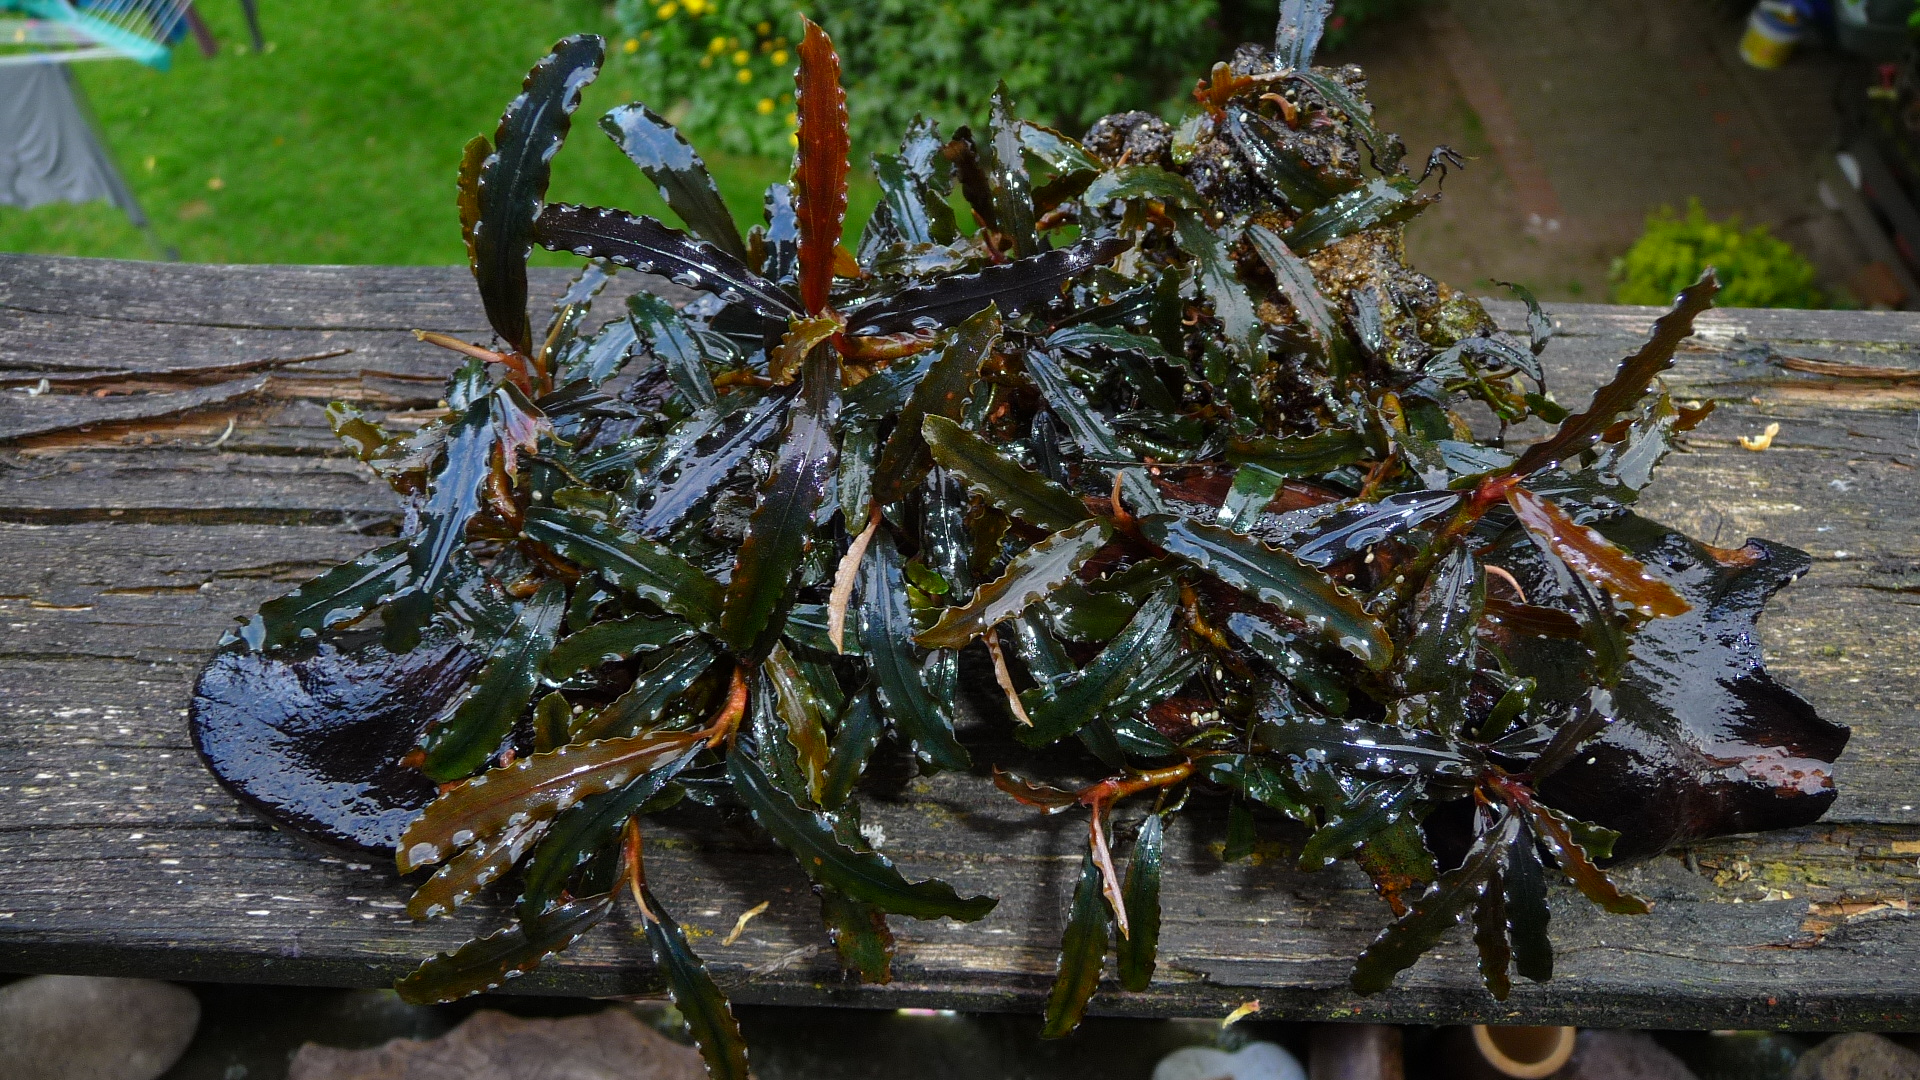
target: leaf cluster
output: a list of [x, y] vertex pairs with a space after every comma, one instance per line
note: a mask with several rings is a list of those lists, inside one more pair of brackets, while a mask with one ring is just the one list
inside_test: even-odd
[[[675, 127], [639, 105], [602, 122], [687, 226], [546, 200], [546, 167], [603, 55], [598, 38], [568, 38], [536, 66], [492, 139], [475, 139], [461, 171], [460, 214], [495, 343], [438, 342], [468, 357], [449, 385], [446, 416], [405, 438], [338, 407], [340, 433], [410, 504], [406, 535], [266, 606], [241, 635], [266, 650], [364, 622], [404, 652], [430, 623], [462, 636], [486, 663], [426, 731], [410, 762], [447, 786], [399, 842], [400, 871], [433, 869], [413, 905], [426, 918], [511, 880], [519, 925], [427, 963], [401, 985], [411, 998], [439, 999], [482, 990], [564, 948], [630, 893], [664, 974], [717, 1075], [742, 1074], [746, 1057], [718, 989], [645, 882], [639, 822], [685, 799], [749, 814], [808, 874], [848, 971], [885, 982], [895, 941], [887, 917], [982, 919], [995, 901], [906, 875], [860, 832], [859, 779], [876, 753], [911, 753], [924, 771], [982, 768], [959, 722], [963, 665], [999, 690], [971, 708], [1033, 748], [1079, 742], [1087, 774], [1065, 788], [994, 770], [1004, 791], [1047, 812], [1084, 814], [1089, 838], [1046, 1025], [1072, 1030], [1113, 947], [1124, 986], [1144, 987], [1156, 963], [1163, 830], [1192, 795], [1227, 797], [1229, 858], [1281, 816], [1305, 828], [1304, 867], [1356, 859], [1397, 916], [1355, 966], [1355, 988], [1379, 991], [1458, 921], [1472, 919], [1488, 989], [1551, 974], [1546, 881], [1559, 876], [1610, 912], [1645, 910], [1600, 870], [1613, 837], [1543, 803], [1537, 788], [1614, 718], [1613, 693], [1638, 628], [1690, 607], [1672, 584], [1590, 526], [1623, 512], [1675, 435], [1696, 420], [1650, 389], [1716, 288], [1702, 277], [1585, 411], [1571, 415], [1547, 398], [1540, 358], [1552, 329], [1537, 307], [1527, 339], [1498, 332], [1477, 304], [1403, 266], [1398, 227], [1432, 200], [1375, 125], [1355, 74], [1310, 68], [1326, 5], [1289, 2], [1280, 45], [1215, 68], [1177, 131], [1138, 115], [1102, 121], [1084, 142], [1021, 119], [1003, 87], [978, 132], [917, 121], [877, 169], [884, 200], [861, 236], [842, 241], [849, 122], [832, 45], [812, 23], [795, 47], [801, 137], [793, 183], [768, 190], [763, 220], [741, 230]], [[524, 256], [534, 242], [589, 260], [541, 327], [528, 314]], [[588, 313], [619, 267], [666, 275], [698, 296], [681, 309], [642, 293], [609, 320]], [[1465, 422], [1470, 407], [1504, 425], [1539, 419], [1557, 432], [1518, 453]], [[1139, 828], [1114, 824], [1117, 804], [1153, 799]], [[1134, 835], [1124, 874], [1114, 856], [1116, 832]]]

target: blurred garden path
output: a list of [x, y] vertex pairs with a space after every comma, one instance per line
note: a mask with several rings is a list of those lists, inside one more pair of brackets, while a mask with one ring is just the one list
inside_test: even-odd
[[1369, 71], [1374, 99], [1387, 129], [1400, 131], [1416, 159], [1436, 143], [1448, 143], [1474, 160], [1447, 181], [1443, 202], [1413, 224], [1409, 240], [1413, 264], [1458, 286], [1484, 288], [1493, 280], [1520, 280], [1551, 299], [1604, 301], [1609, 263], [1637, 238], [1649, 210], [1699, 197], [1715, 216], [1738, 211], [1750, 223], [1767, 223], [1817, 264], [1825, 287], [1850, 291], [1866, 256], [1840, 216], [1823, 204], [1818, 190], [1839, 136], [1834, 94], [1850, 61], [1818, 47], [1804, 47], [1782, 71], [1758, 72], [1743, 65], [1736, 51], [1745, 8], [1717, 0], [1435, 0], [1428, 12], [1373, 29], [1330, 61], [1361, 62]]

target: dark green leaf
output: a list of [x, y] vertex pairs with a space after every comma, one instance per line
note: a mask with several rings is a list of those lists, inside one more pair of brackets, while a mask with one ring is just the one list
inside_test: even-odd
[[1479, 957], [1479, 967], [1483, 982], [1494, 1000], [1505, 1001], [1512, 990], [1509, 972], [1513, 955], [1507, 937], [1506, 886], [1501, 873], [1496, 869], [1491, 876], [1474, 913], [1474, 940]]
[[[1108, 420], [1093, 408], [1079, 388], [1073, 385], [1054, 358], [1041, 350], [1033, 350], [1024, 355], [1028, 373], [1049, 404], [1087, 456], [1114, 468], [1117, 463], [1136, 460], [1135, 456], [1121, 445]], [[1144, 468], [1122, 468], [1122, 491], [1136, 513], [1157, 513], [1165, 507], [1158, 490]]]
[[404, 541], [373, 549], [307, 582], [286, 595], [261, 606], [258, 616], [239, 633], [254, 649], [276, 649], [316, 635], [320, 631], [358, 618], [408, 584], [411, 573], [408, 546]]
[[1524, 476], [1568, 460], [1590, 449], [1612, 423], [1642, 398], [1655, 378], [1672, 366], [1675, 350], [1693, 331], [1694, 320], [1711, 306], [1720, 286], [1711, 269], [1706, 270], [1698, 281], [1680, 294], [1674, 308], [1657, 320], [1651, 338], [1641, 349], [1621, 362], [1613, 379], [1595, 393], [1586, 410], [1567, 419], [1553, 435], [1528, 447], [1514, 467], [1514, 473]]
[[1471, 777], [1478, 773], [1480, 763], [1462, 753], [1459, 744], [1450, 738], [1422, 730], [1360, 720], [1334, 720], [1308, 719], [1265, 719], [1255, 728], [1259, 742], [1271, 751], [1314, 762], [1333, 762], [1348, 770], [1386, 776], [1413, 775]]
[[487, 764], [526, 709], [538, 681], [538, 672], [552, 650], [565, 609], [566, 589], [560, 581], [548, 581], [524, 604], [509, 635], [497, 645], [471, 693], [449, 717], [428, 731], [420, 742], [427, 756], [421, 770], [434, 779], [443, 782], [464, 778]]
[[1267, 362], [1266, 328], [1257, 315], [1251, 297], [1238, 275], [1229, 253], [1230, 241], [1212, 229], [1197, 211], [1182, 211], [1175, 214], [1176, 237], [1181, 248], [1194, 258], [1201, 292], [1208, 299], [1221, 326], [1221, 334], [1237, 361], [1255, 372], [1263, 369]]
[[901, 242], [912, 244], [943, 244], [951, 242], [957, 234], [951, 208], [942, 197], [915, 173], [904, 155], [875, 154], [873, 158], [873, 171], [881, 193], [881, 204]]
[[1523, 285], [1512, 282], [1495, 281], [1494, 283], [1511, 291], [1528, 308], [1528, 327], [1531, 352], [1536, 356], [1542, 353], [1555, 334], [1555, 329], [1551, 318], [1542, 307], [1532, 290]]
[[1439, 691], [1439, 706], [1450, 719], [1462, 720], [1457, 703], [1464, 697], [1466, 683], [1473, 673], [1477, 644], [1474, 634], [1484, 612], [1485, 582], [1478, 563], [1465, 545], [1454, 547], [1432, 571], [1427, 587], [1414, 606], [1414, 630], [1401, 656], [1400, 675], [1409, 692]]
[[1122, 894], [1130, 933], [1117, 942], [1119, 977], [1125, 989], [1138, 992], [1148, 989], [1155, 967], [1161, 916], [1160, 893], [1164, 816], [1157, 813], [1148, 816], [1141, 824], [1122, 888]]
[[592, 625], [560, 641], [546, 661], [544, 674], [551, 681], [560, 682], [580, 672], [682, 641], [694, 633], [692, 627], [678, 619], [636, 615]]
[[602, 40], [596, 35], [577, 35], [563, 39], [527, 73], [522, 92], [505, 109], [494, 138], [494, 149], [478, 170], [474, 200], [477, 213], [470, 243], [473, 270], [490, 323], [502, 339], [522, 356], [534, 353], [528, 314], [526, 266], [535, 227], [550, 182], [550, 162], [566, 136], [582, 90], [596, 77], [605, 54]]
[[642, 104], [636, 103], [615, 108], [600, 119], [600, 126], [657, 187], [662, 198], [693, 232], [744, 263], [748, 254], [735, 223], [702, 159], [675, 127]]
[[[650, 471], [640, 479], [644, 490], [651, 490], [652, 500], [641, 514], [635, 530], [647, 538], [661, 539], [736, 474], [742, 462], [781, 431], [790, 399], [784, 395], [770, 395], [723, 414], [716, 411], [703, 411], [684, 425], [688, 437], [674, 440], [673, 452], [649, 463]], [[722, 432], [718, 442], [703, 452], [698, 447], [707, 444], [706, 436]]]
[[706, 1064], [711, 1080], [750, 1080], [747, 1048], [727, 1000], [688, 943], [683, 931], [645, 885], [641, 885], [642, 921], [655, 963], [666, 979], [668, 990]]
[[650, 667], [639, 675], [631, 688], [602, 709], [575, 715], [570, 742], [588, 742], [610, 738], [628, 738], [642, 733], [658, 722], [665, 709], [713, 666], [720, 653], [706, 638], [694, 638], [668, 650]]
[[1621, 891], [1605, 872], [1598, 867], [1573, 832], [1574, 820], [1560, 812], [1528, 800], [1520, 806], [1526, 816], [1526, 824], [1556, 858], [1562, 875], [1589, 899], [1610, 913], [1631, 915], [1648, 913], [1652, 905], [1642, 898]]
[[[410, 585], [390, 601], [384, 618], [386, 647], [395, 652], [409, 652], [419, 639], [420, 630], [431, 615], [435, 597], [445, 583], [449, 565], [464, 539], [467, 526], [481, 508], [481, 486], [489, 470], [496, 437], [491, 394], [469, 401], [446, 434], [444, 463], [433, 479], [431, 493], [421, 515], [423, 523], [419, 532], [409, 539]], [[469, 362], [456, 377], [456, 381], [485, 383], [484, 369], [477, 360]]]
[[1553, 951], [1547, 932], [1550, 919], [1546, 881], [1535, 840], [1529, 831], [1523, 830], [1512, 840], [1506, 859], [1505, 882], [1506, 886], [1505, 909], [1514, 960], [1514, 970], [1523, 977], [1536, 981], [1550, 980], [1553, 972]]
[[895, 938], [888, 924], [885, 911], [877, 905], [853, 900], [831, 887], [816, 886], [823, 908], [823, 920], [838, 953], [843, 970], [856, 973], [862, 983], [883, 985], [892, 982], [891, 965], [895, 949]]
[[943, 416], [930, 416], [922, 423], [922, 434], [933, 459], [963, 483], [973, 493], [1000, 510], [1051, 531], [1067, 529], [1087, 517], [1086, 505], [1063, 487], [1037, 473], [1028, 470], [983, 439]]
[[960, 648], [1002, 621], [1017, 615], [1062, 584], [1075, 578], [1080, 567], [1109, 541], [1113, 530], [1103, 521], [1094, 520], [1057, 532], [1011, 559], [1002, 577], [982, 586], [966, 604], [944, 610], [935, 625], [915, 637], [918, 643], [929, 648]]
[[[1309, 266], [1289, 249], [1281, 238], [1263, 225], [1255, 224], [1250, 227], [1247, 235], [1254, 248], [1272, 272], [1280, 288], [1320, 354], [1336, 374], [1350, 370], [1356, 361], [1352, 342], [1325, 298]], [[1358, 440], [1353, 434], [1341, 432], [1349, 438]]]
[[547, 831], [551, 821], [530, 820], [504, 829], [495, 836], [476, 842], [440, 867], [428, 880], [420, 885], [408, 902], [407, 910], [410, 917], [420, 921], [451, 912], [464, 904], [513, 865]]
[[1103, 896], [1101, 874], [1090, 850], [1084, 857], [1062, 941], [1056, 977], [1049, 994], [1042, 1034], [1042, 1038], [1061, 1038], [1071, 1033], [1079, 1024], [1098, 985], [1108, 945], [1110, 914]]
[[989, 134], [982, 163], [987, 173], [999, 230], [1013, 242], [1016, 256], [1025, 259], [1041, 252], [1036, 230], [1031, 182], [1024, 163], [1020, 125], [1013, 117], [1005, 84], [1001, 83], [990, 98]]
[[774, 644], [785, 621], [785, 608], [792, 603], [789, 585], [814, 538], [814, 517], [823, 500], [833, 472], [836, 450], [833, 435], [839, 408], [840, 356], [829, 344], [814, 348], [802, 373], [800, 396], [790, 412], [788, 430], [749, 522], [747, 536], [738, 551], [717, 632], [736, 653], [759, 658]]
[[1519, 832], [1518, 818], [1504, 813], [1493, 826], [1476, 838], [1461, 865], [1445, 874], [1399, 919], [1385, 929], [1362, 954], [1352, 971], [1351, 984], [1355, 992], [1366, 996], [1387, 989], [1399, 972], [1409, 967], [1479, 902], [1498, 869], [1506, 848]]
[[923, 479], [932, 461], [921, 432], [923, 420], [935, 417], [957, 422], [964, 413], [980, 371], [1002, 334], [998, 309], [990, 305], [958, 326], [900, 413], [897, 426], [882, 449], [873, 471], [873, 503], [882, 507], [896, 502]]
[[956, 325], [994, 304], [1004, 320], [1052, 306], [1069, 280], [1111, 261], [1132, 245], [1130, 241], [1118, 237], [1087, 238], [1071, 246], [969, 274], [950, 276], [926, 285], [913, 287], [873, 300], [846, 312], [851, 334], [869, 336], [942, 329]]
[[1288, 549], [1303, 562], [1323, 569], [1452, 511], [1460, 502], [1460, 494], [1446, 491], [1419, 491], [1395, 495], [1370, 503], [1362, 503], [1326, 516], [1293, 537]]
[[452, 1001], [501, 987], [511, 978], [534, 969], [548, 957], [564, 950], [612, 912], [612, 895], [599, 895], [569, 902], [533, 919], [472, 941], [450, 953], [439, 954], [396, 982], [395, 989], [403, 1000], [415, 1004], [433, 1004]]
[[1323, 573], [1292, 555], [1220, 528], [1177, 518], [1155, 517], [1140, 521], [1142, 534], [1171, 553], [1186, 558], [1224, 582], [1307, 622], [1310, 628], [1351, 653], [1375, 670], [1383, 670], [1392, 660], [1392, 642], [1384, 627], [1350, 594], [1336, 586]]
[[850, 697], [839, 719], [833, 740], [825, 784], [818, 798], [819, 805], [830, 811], [836, 810], [846, 802], [864, 772], [866, 764], [885, 730], [881, 716], [868, 694], [863, 692]]
[[767, 319], [781, 320], [800, 311], [796, 302], [777, 285], [752, 272], [744, 263], [711, 244], [671, 228], [654, 219], [613, 209], [550, 203], [535, 222], [534, 239], [551, 250], [565, 250], [587, 258], [600, 259], [646, 273], [657, 273], [685, 287], [713, 294], [731, 304], [738, 304]]
[[[1033, 723], [1016, 731], [1021, 740], [1031, 746], [1043, 746], [1072, 734], [1097, 715], [1129, 711], [1115, 706], [1125, 701], [1141, 709], [1158, 701], [1140, 701], [1143, 691], [1150, 693], [1179, 671], [1184, 654], [1170, 643], [1169, 625], [1178, 606], [1177, 590], [1162, 587], [1150, 595], [1127, 625], [1083, 670], [1061, 678], [1050, 690], [1029, 691], [1027, 709]], [[1177, 681], [1160, 696], [1178, 687]]]
[[1095, 208], [1114, 201], [1142, 198], [1156, 200], [1171, 206], [1186, 208], [1202, 208], [1206, 203], [1186, 178], [1153, 165], [1127, 165], [1102, 172], [1087, 189], [1081, 198]]
[[1358, 139], [1370, 148], [1375, 167], [1386, 173], [1396, 168], [1404, 151], [1397, 136], [1384, 134], [1374, 124], [1371, 107], [1356, 96], [1342, 83], [1331, 76], [1299, 68], [1294, 77], [1312, 87], [1322, 99], [1342, 114]]
[[564, 354], [557, 378], [562, 384], [583, 379], [596, 388], [620, 372], [630, 358], [637, 339], [632, 322], [626, 318], [608, 322], [584, 348]]
[[761, 767], [746, 754], [737, 751], [729, 756], [728, 769], [735, 791], [764, 829], [780, 844], [795, 855], [802, 868], [815, 883], [835, 888], [851, 899], [874, 904], [887, 911], [920, 919], [947, 917], [966, 922], [976, 921], [991, 911], [998, 901], [990, 897], [961, 898], [946, 882], [931, 880], [910, 884], [888, 859], [878, 853], [853, 849], [837, 839], [833, 825], [825, 815], [801, 807], [793, 798], [773, 785]]
[[1353, 792], [1338, 806], [1327, 811], [1325, 822], [1315, 830], [1302, 849], [1298, 864], [1304, 870], [1319, 870], [1342, 858], [1350, 857], [1365, 844], [1404, 819], [1412, 803], [1424, 793], [1422, 786], [1409, 779], [1388, 779], [1366, 785]]
[[671, 381], [685, 398], [698, 407], [709, 408], [715, 405], [717, 398], [705, 349], [683, 317], [666, 299], [641, 291], [628, 298], [629, 320], [637, 340], [662, 362]]
[[522, 532], [530, 539], [547, 545], [565, 559], [600, 572], [615, 584], [636, 597], [688, 618], [697, 628], [710, 629], [718, 624], [723, 595], [722, 587], [682, 557], [663, 546], [573, 511], [535, 507], [527, 512]]
[[1253, 167], [1254, 172], [1273, 194], [1299, 213], [1315, 210], [1332, 198], [1358, 185], [1360, 177], [1352, 172], [1313, 165], [1300, 150], [1297, 143], [1312, 137], [1295, 133], [1238, 104], [1230, 104], [1226, 111], [1226, 129], [1234, 144]]
[[1372, 227], [1400, 224], [1411, 219], [1433, 201], [1433, 196], [1415, 194], [1398, 183], [1376, 177], [1362, 187], [1341, 195], [1325, 205], [1301, 217], [1283, 237], [1287, 247], [1299, 255], [1310, 254], [1344, 237]]
[[900, 556], [887, 529], [880, 529], [862, 565], [861, 643], [875, 681], [875, 690], [882, 711], [913, 744], [916, 751], [941, 768], [963, 770], [970, 767], [971, 758], [954, 737], [954, 721], [947, 705], [930, 693], [920, 669], [917, 648], [910, 640], [916, 631], [911, 614]]
[[569, 742], [569, 732], [572, 704], [562, 692], [553, 691], [540, 698], [535, 707], [531, 725], [534, 739], [535, 753], [546, 753]]
[[1243, 799], [1230, 800], [1227, 826], [1221, 858], [1223, 862], [1230, 863], [1241, 861], [1253, 853], [1257, 839], [1255, 823], [1251, 808]]
[[557, 816], [521, 872], [522, 890], [517, 909], [522, 920], [534, 920], [549, 910], [567, 888], [570, 880], [588, 861], [618, 843], [624, 825], [650, 801], [701, 751], [698, 745], [618, 789], [591, 796]]
[[775, 644], [761, 667], [773, 692], [773, 706], [804, 782], [802, 790], [809, 802], [822, 806], [828, 774], [830, 750], [826, 723], [831, 709], [825, 693], [816, 687], [783, 646]]
[[1281, 0], [1279, 19], [1276, 32], [1275, 59], [1282, 67], [1304, 72], [1310, 69], [1334, 6], [1333, 0]]
[[844, 392], [842, 414], [843, 424], [871, 424], [894, 418], [905, 406], [921, 379], [926, 376], [938, 354], [928, 352], [893, 363], [885, 369], [875, 372]]

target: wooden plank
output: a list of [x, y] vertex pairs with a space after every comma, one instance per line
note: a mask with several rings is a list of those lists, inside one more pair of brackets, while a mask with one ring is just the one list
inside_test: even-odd
[[[15, 751], [0, 761], [0, 969], [373, 986], [502, 918], [497, 904], [417, 927], [400, 910], [407, 889], [383, 870], [320, 856], [241, 811], [199, 767], [183, 719], [194, 672], [222, 631], [265, 599], [392, 532], [394, 499], [333, 448], [319, 406], [336, 395], [424, 418], [449, 360], [406, 333], [415, 326], [486, 340], [469, 280], [456, 268], [180, 267], [0, 256], [0, 384], [10, 410], [43, 378], [73, 424], [25, 434], [0, 452], [1, 723]], [[1713, 312], [1669, 382], [1721, 407], [1645, 495], [1644, 510], [1725, 545], [1761, 534], [1811, 550], [1817, 564], [1761, 621], [1773, 671], [1856, 732], [1840, 770], [1842, 796], [1826, 823], [1801, 831], [1704, 843], [1626, 872], [1658, 907], [1637, 920], [1602, 916], [1570, 894], [1553, 901], [1559, 975], [1498, 1005], [1479, 991], [1465, 937], [1454, 938], [1381, 997], [1357, 1000], [1343, 988], [1346, 968], [1387, 914], [1351, 868], [1305, 875], [1290, 868], [1301, 837], [1276, 826], [1253, 861], [1220, 866], [1221, 821], [1184, 817], [1170, 836], [1163, 973], [1144, 995], [1102, 989], [1095, 1012], [1210, 1016], [1257, 996], [1269, 1015], [1420, 1022], [1490, 1020], [1632, 1026], [1906, 1028], [1920, 1024], [1920, 928], [1908, 911], [1920, 888], [1920, 759], [1912, 687], [1920, 684], [1920, 446], [1915, 383], [1795, 372], [1781, 357], [1913, 369], [1920, 317], [1893, 313]], [[906, 868], [1004, 898], [992, 917], [970, 926], [897, 920], [903, 949], [889, 988], [842, 983], [804, 880], [789, 858], [735, 823], [700, 810], [677, 811], [652, 847], [653, 879], [738, 1001], [1033, 1010], [1045, 991], [1082, 838], [1072, 820], [1035, 818], [974, 776], [911, 777], [901, 773], [876, 791], [869, 816]], [[1646, 333], [1653, 310], [1566, 306], [1547, 363], [1559, 399], [1578, 403]], [[631, 993], [657, 990], [645, 950], [620, 923], [511, 988], [524, 992]], [[227, 387], [265, 380], [247, 395], [182, 414], [140, 398]], [[717, 943], [742, 910], [774, 902], [734, 947]], [[1766, 453], [1743, 451], [1735, 439], [1777, 421], [1783, 430]], [[962, 734], [989, 761], [996, 732], [979, 725]], [[556, 294], [566, 275], [542, 270], [535, 288]], [[1505, 326], [1524, 321], [1520, 307], [1491, 305]]]

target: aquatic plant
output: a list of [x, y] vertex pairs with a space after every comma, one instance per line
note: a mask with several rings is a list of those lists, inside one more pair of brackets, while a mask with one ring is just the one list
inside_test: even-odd
[[[1580, 412], [1554, 404], [1540, 358], [1554, 327], [1529, 294], [1526, 337], [1500, 332], [1479, 303], [1405, 266], [1399, 230], [1437, 196], [1425, 183], [1455, 162], [1443, 147], [1412, 176], [1400, 141], [1377, 127], [1359, 69], [1311, 66], [1327, 5], [1286, 0], [1276, 45], [1243, 47], [1196, 88], [1194, 115], [1175, 128], [1140, 112], [1104, 118], [1081, 141], [1021, 120], [1003, 92], [980, 133], [918, 123], [874, 166], [885, 197], [858, 241], [841, 244], [849, 141], [834, 49], [811, 22], [797, 44], [799, 143], [792, 183], [768, 190], [763, 222], [742, 233], [690, 145], [645, 105], [619, 107], [601, 121], [685, 224], [546, 200], [549, 164], [604, 50], [596, 37], [567, 38], [533, 68], [494, 136], [468, 145], [458, 182], [460, 219], [494, 342], [420, 336], [463, 355], [442, 418], [405, 437], [344, 405], [331, 413], [345, 444], [403, 496], [402, 534], [261, 608], [206, 667], [192, 711], [196, 745], [234, 794], [293, 829], [426, 871], [409, 911], [427, 919], [508, 881], [515, 924], [427, 962], [399, 984], [409, 999], [442, 1000], [488, 989], [568, 946], [630, 895], [661, 972], [717, 1076], [744, 1075], [746, 1056], [723, 997], [646, 879], [641, 842], [648, 818], [686, 799], [750, 816], [811, 879], [845, 967], [864, 980], [889, 979], [895, 916], [981, 920], [996, 901], [903, 874], [861, 831], [861, 778], [876, 755], [911, 755], [923, 770], [983, 770], [1014, 800], [1085, 820], [1087, 840], [1045, 1025], [1056, 1036], [1076, 1026], [1114, 949], [1122, 986], [1144, 988], [1156, 967], [1163, 836], [1173, 814], [1225, 803], [1225, 857], [1241, 857], [1273, 814], [1297, 823], [1305, 869], [1351, 859], [1370, 876], [1392, 917], [1351, 973], [1358, 992], [1377, 992], [1462, 920], [1470, 920], [1488, 990], [1552, 975], [1547, 881], [1560, 877], [1608, 912], [1646, 911], [1603, 866], [1700, 836], [1813, 821], [1833, 800], [1830, 764], [1847, 736], [1765, 675], [1750, 628], [1767, 597], [1808, 566], [1805, 555], [1764, 541], [1713, 549], [1631, 512], [1655, 465], [1706, 410], [1678, 406], [1655, 384], [1718, 287], [1704, 274]], [[1078, 742], [1085, 772], [1064, 785], [976, 755], [963, 715], [1037, 750]], [[541, 327], [529, 315], [526, 259], [533, 243], [590, 260]], [[589, 307], [617, 268], [662, 275], [695, 294], [682, 308], [644, 291], [595, 329]]]

